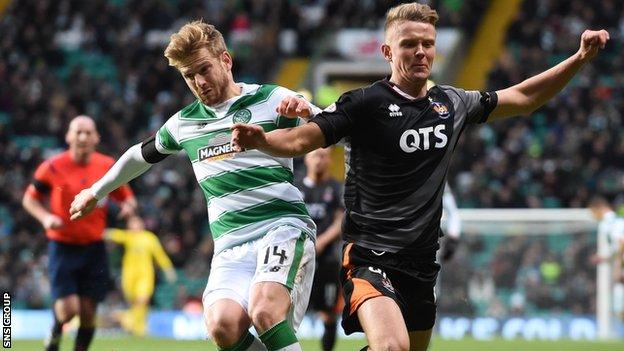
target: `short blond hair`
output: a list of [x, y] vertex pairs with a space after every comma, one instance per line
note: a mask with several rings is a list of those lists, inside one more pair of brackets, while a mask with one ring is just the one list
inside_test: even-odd
[[398, 5], [389, 9], [386, 15], [384, 30], [387, 31], [394, 23], [405, 21], [411, 21], [427, 23], [431, 24], [435, 26], [439, 18], [437, 12], [428, 5], [415, 2]]
[[226, 44], [222, 35], [213, 25], [206, 23], [201, 20], [197, 20], [185, 24], [178, 32], [171, 35], [169, 43], [164, 52], [164, 56], [168, 59], [169, 65], [179, 69], [189, 63], [186, 62], [190, 55], [205, 47], [213, 57], [217, 57], [227, 50]]

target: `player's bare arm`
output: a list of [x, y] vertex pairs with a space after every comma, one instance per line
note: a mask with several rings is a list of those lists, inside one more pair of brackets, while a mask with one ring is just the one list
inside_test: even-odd
[[580, 47], [578, 51], [567, 59], [546, 71], [527, 79], [520, 83], [505, 89], [497, 91], [498, 99], [498, 104], [490, 116], [489, 121], [506, 117], [530, 114], [549, 100], [562, 90], [583, 65], [595, 57], [601, 48], [603, 50], [609, 38], [609, 33], [605, 30], [594, 31], [590, 30], [586, 30], [581, 36]]
[[257, 149], [268, 154], [279, 157], [293, 157], [303, 155], [313, 150], [324, 146], [325, 142], [323, 133], [316, 123], [307, 123], [298, 127], [276, 130], [266, 133], [259, 125], [241, 124], [236, 124], [231, 127], [232, 131], [231, 142], [234, 150], [241, 152], [244, 149]]
[[327, 228], [325, 232], [317, 236], [316, 249], [317, 256], [320, 255], [326, 248], [329, 245], [334, 241], [339, 239], [342, 232], [342, 223], [344, 216], [344, 209], [337, 209], [334, 214], [334, 219], [331, 225]]
[[49, 211], [48, 209], [43, 206], [40, 201], [26, 194], [23, 198], [22, 203], [23, 207], [34, 217], [40, 222], [45, 229], [60, 229], [63, 225], [63, 219]]

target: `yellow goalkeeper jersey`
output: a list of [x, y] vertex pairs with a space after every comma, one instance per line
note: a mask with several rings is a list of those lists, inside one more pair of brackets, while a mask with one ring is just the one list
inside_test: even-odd
[[172, 269], [172, 264], [155, 234], [149, 231], [144, 230], [140, 231], [128, 230], [112, 229], [107, 231], [107, 238], [116, 243], [123, 245], [125, 250], [122, 261], [122, 274], [133, 273], [142, 276], [154, 276], [154, 260], [162, 270]]

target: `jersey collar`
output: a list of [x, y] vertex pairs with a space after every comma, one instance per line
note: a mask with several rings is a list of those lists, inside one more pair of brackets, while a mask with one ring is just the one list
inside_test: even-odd
[[393, 83], [389, 80], [390, 76], [386, 76], [382, 81], [394, 94], [408, 101], [416, 103], [420, 103], [422, 101], [431, 101], [430, 95], [431, 89], [428, 90], [426, 95], [421, 98], [417, 98], [401, 90], [397, 85]]

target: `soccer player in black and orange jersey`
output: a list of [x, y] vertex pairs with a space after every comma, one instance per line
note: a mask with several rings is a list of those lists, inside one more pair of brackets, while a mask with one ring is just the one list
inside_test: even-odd
[[433, 290], [439, 266], [435, 260], [440, 230], [441, 203], [447, 171], [460, 134], [470, 124], [489, 122], [503, 117], [530, 114], [560, 91], [582, 66], [595, 56], [609, 38], [607, 31], [586, 31], [582, 34], [579, 51], [553, 68], [506, 89], [490, 92], [468, 91], [449, 86], [426, 87], [435, 56], [437, 13], [427, 5], [409, 3], [396, 6], [388, 11], [385, 24], [385, 42], [381, 47], [382, 55], [390, 64], [392, 75], [367, 87], [344, 93], [337, 102], [302, 126], [266, 133], [258, 126], [241, 124], [233, 126], [232, 142], [235, 148], [255, 148], [267, 153], [284, 157], [304, 154], [314, 149], [334, 144], [345, 138], [348, 168], [344, 196], [346, 212], [342, 235], [347, 243], [343, 255], [342, 279], [345, 302], [342, 325], [346, 333], [364, 330], [371, 350], [426, 350], [434, 323], [436, 308]]
[[342, 241], [340, 240], [341, 226], [344, 215], [344, 208], [341, 201], [342, 185], [330, 176], [331, 153], [329, 148], [320, 148], [305, 155], [306, 175], [297, 186], [302, 193], [308, 212], [317, 226], [316, 255], [316, 265], [309, 305], [309, 310], [317, 312], [324, 325], [324, 330], [321, 342], [323, 351], [331, 351], [335, 345], [337, 324], [337, 305], [339, 298], [339, 273], [341, 258], [340, 250]]
[[[28, 187], [23, 198], [23, 207], [43, 225], [49, 240], [48, 250], [49, 258], [48, 268], [52, 294], [54, 323], [50, 334], [46, 341], [46, 350], [58, 350], [63, 325], [77, 315], [80, 319], [80, 325], [76, 338], [74, 350], [79, 351], [87, 350], [94, 335], [95, 319], [97, 303], [105, 297], [109, 283], [108, 262], [103, 241], [103, 233], [106, 225], [107, 205], [99, 206], [93, 213], [78, 221], [70, 221], [69, 209], [75, 195], [86, 186], [90, 186], [103, 175], [114, 163], [113, 159], [95, 151], [99, 138], [94, 121], [89, 116], [78, 116], [71, 121], [66, 136], [66, 141], [69, 146], [68, 150], [45, 161], [36, 169], [33, 182]], [[134, 212], [137, 202], [127, 184], [111, 194], [112, 199], [121, 204], [121, 215], [125, 216]], [[43, 204], [49, 197], [49, 207]]]

